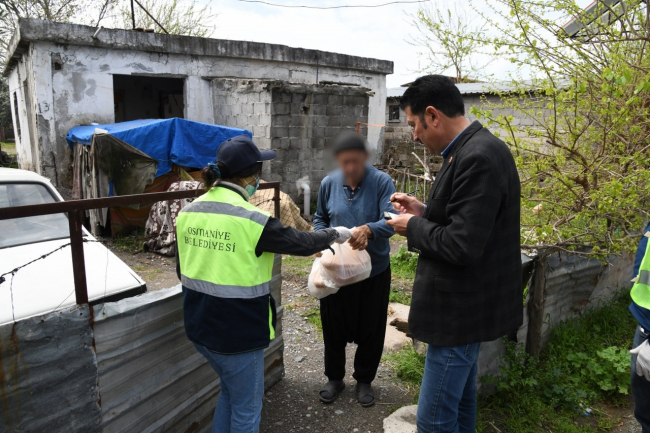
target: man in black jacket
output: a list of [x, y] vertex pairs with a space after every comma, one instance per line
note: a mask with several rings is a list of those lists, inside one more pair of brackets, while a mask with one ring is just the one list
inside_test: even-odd
[[442, 155], [444, 162], [431, 190], [427, 206], [412, 197], [397, 192], [391, 199], [400, 215], [389, 221], [397, 233], [407, 236], [409, 250], [419, 254], [408, 327], [415, 338], [429, 344], [417, 416], [417, 424], [419, 433], [440, 432], [474, 432], [476, 420], [476, 373], [480, 342], [493, 340], [513, 332], [521, 325], [523, 317], [520, 250], [520, 182], [514, 160], [507, 146], [476, 121], [471, 123], [464, 117], [464, 104], [461, 94], [451, 79], [436, 74], [418, 78], [402, 96], [401, 105], [413, 130], [414, 141], [420, 142], [434, 154]]

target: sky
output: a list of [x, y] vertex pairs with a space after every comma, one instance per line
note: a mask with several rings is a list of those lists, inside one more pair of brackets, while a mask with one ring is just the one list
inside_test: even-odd
[[[413, 32], [409, 20], [409, 14], [414, 14], [418, 8], [418, 4], [399, 4], [376, 8], [322, 10], [281, 8], [252, 3], [246, 3], [235, 0], [220, 0], [212, 3], [212, 8], [218, 15], [215, 19], [215, 30], [212, 37], [218, 38], [284, 44], [289, 46], [322, 50], [358, 56], [394, 61], [394, 74], [387, 76], [387, 87], [395, 87], [411, 81], [418, 76], [418, 49], [407, 42]], [[359, 4], [375, 4], [384, 3], [389, 0], [268, 0], [275, 3], [325, 6]]]

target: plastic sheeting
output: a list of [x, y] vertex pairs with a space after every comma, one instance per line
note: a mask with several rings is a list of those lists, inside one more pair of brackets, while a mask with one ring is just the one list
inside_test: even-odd
[[203, 168], [215, 160], [217, 147], [224, 141], [235, 136], [245, 134], [252, 138], [252, 132], [242, 129], [208, 124], [177, 118], [171, 119], [150, 119], [100, 125], [80, 126], [72, 128], [67, 134], [66, 138], [71, 148], [74, 142], [89, 146], [96, 129], [103, 129], [113, 136], [131, 145], [150, 157], [158, 161], [157, 177], [170, 172], [173, 164], [185, 167]]

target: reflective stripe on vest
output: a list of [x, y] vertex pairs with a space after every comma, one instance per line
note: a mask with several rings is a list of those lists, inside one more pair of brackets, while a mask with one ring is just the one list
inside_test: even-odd
[[215, 187], [182, 210], [177, 217], [177, 237], [182, 283], [186, 288], [217, 297], [249, 299], [269, 294], [274, 255], [270, 253], [264, 253], [258, 258], [255, 250], [265, 225], [271, 215], [248, 203], [238, 192], [222, 187]]
[[[641, 307], [648, 309], [650, 309], [650, 256], [648, 252], [650, 250], [646, 246], [646, 251], [642, 260], [637, 281], [634, 284], [631, 291], [631, 297], [634, 302]], [[650, 245], [649, 241], [648, 245]]]
[[271, 291], [271, 286], [270, 281], [259, 285], [246, 287], [233, 285], [224, 285], [216, 284], [206, 281], [190, 278], [182, 274], [181, 277], [182, 285], [193, 290], [210, 295], [225, 298], [234, 298], [249, 299], [269, 294]]

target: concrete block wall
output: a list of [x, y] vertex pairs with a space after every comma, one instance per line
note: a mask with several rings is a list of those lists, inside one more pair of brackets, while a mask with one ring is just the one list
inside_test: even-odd
[[358, 86], [334, 85], [298, 84], [283, 81], [220, 78], [212, 80], [212, 90], [215, 122], [222, 125], [247, 129], [253, 131], [253, 139], [260, 148], [277, 150], [277, 158], [264, 166], [262, 177], [268, 181], [280, 181], [282, 190], [293, 198], [299, 205], [303, 203], [303, 196], [298, 192], [296, 181], [305, 176], [309, 176], [312, 192], [312, 204], [315, 203], [320, 182], [333, 165], [326, 148], [331, 139], [344, 130], [355, 130], [357, 122], [367, 123], [369, 110], [368, 89]]
[[329, 152], [332, 139], [341, 132], [347, 130], [355, 131], [357, 122], [368, 123], [368, 100], [367, 89], [354, 86], [326, 85], [300, 85], [284, 83], [275, 83], [272, 93], [272, 109], [271, 138], [272, 148], [277, 150], [278, 156], [276, 160], [271, 162], [271, 180], [281, 181], [283, 191], [289, 194], [299, 205], [303, 203], [303, 196], [298, 192], [296, 181], [305, 176], [309, 176], [312, 192], [311, 197], [312, 205], [315, 203], [320, 182], [333, 167], [333, 162]]

